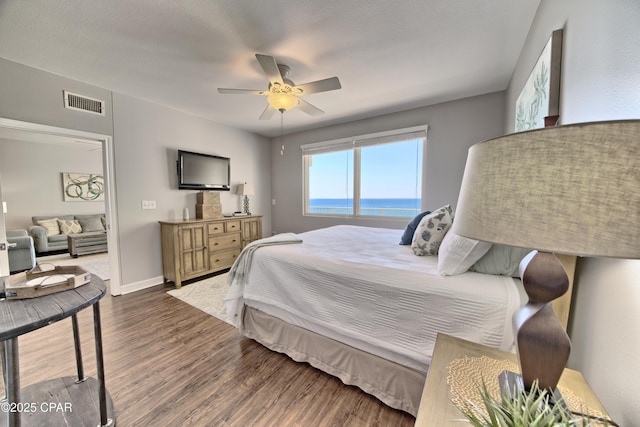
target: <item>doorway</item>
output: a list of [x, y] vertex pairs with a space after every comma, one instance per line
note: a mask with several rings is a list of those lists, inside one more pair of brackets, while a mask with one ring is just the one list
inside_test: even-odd
[[[0, 118], [0, 135], [12, 135], [11, 138], [18, 136], [27, 140], [39, 139], [43, 140], [50, 139], [75, 141], [79, 139], [95, 143], [102, 150], [102, 156], [105, 196], [105, 209], [110, 279], [110, 289], [111, 295], [121, 295], [121, 282], [119, 256], [119, 247], [117, 213], [115, 191], [115, 177], [113, 141], [111, 136], [69, 129], [43, 125], [9, 119]], [[5, 219], [4, 213], [0, 210], [0, 232], [4, 230]], [[1, 240], [6, 236], [0, 236]]]

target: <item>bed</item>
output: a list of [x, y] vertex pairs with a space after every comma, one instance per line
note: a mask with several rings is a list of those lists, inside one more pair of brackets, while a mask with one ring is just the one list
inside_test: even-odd
[[527, 300], [520, 281], [513, 277], [470, 272], [449, 276], [438, 274], [438, 256], [415, 256], [410, 246], [398, 245], [402, 230], [341, 225], [297, 234], [286, 233], [255, 242], [245, 249], [230, 272], [230, 289], [225, 301], [227, 312], [242, 334], [274, 351], [284, 353], [296, 361], [305, 362], [369, 393], [391, 407], [405, 411], [416, 416], [437, 333], [444, 333], [504, 350], [513, 350], [512, 313]]

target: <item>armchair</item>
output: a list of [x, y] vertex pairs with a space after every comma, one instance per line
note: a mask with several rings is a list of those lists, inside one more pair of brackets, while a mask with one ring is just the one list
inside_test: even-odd
[[36, 264], [36, 259], [33, 240], [31, 236], [29, 236], [26, 230], [6, 230], [7, 240], [9, 245], [8, 250], [9, 268], [11, 273], [27, 270], [34, 268]]

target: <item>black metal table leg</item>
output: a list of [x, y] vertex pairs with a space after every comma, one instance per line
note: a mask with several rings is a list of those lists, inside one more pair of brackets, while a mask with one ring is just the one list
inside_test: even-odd
[[108, 419], [107, 412], [106, 390], [104, 370], [103, 352], [101, 330], [101, 324], [99, 302], [97, 302], [93, 305], [94, 321], [94, 336], [96, 351], [96, 362], [99, 387], [100, 413], [100, 427], [112, 426], [115, 422], [111, 419]]
[[[18, 353], [18, 338], [14, 337], [3, 342], [4, 350], [4, 365], [6, 392], [6, 397], [8, 405], [11, 405], [20, 402], [19, 358]], [[7, 415], [8, 427], [20, 427], [21, 423], [20, 418], [20, 411], [7, 410]]]
[[81, 344], [79, 334], [79, 330], [77, 316], [75, 313], [71, 318], [72, 322], [74, 341], [75, 353], [77, 369], [78, 377], [77, 383], [83, 382], [87, 379], [84, 374], [83, 368], [83, 364], [81, 348]]

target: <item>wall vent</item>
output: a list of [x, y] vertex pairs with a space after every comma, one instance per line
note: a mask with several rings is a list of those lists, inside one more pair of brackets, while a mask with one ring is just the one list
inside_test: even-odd
[[73, 93], [67, 91], [63, 91], [64, 97], [64, 104], [65, 108], [71, 109], [104, 116], [105, 114], [105, 102], [101, 100], [96, 99]]

